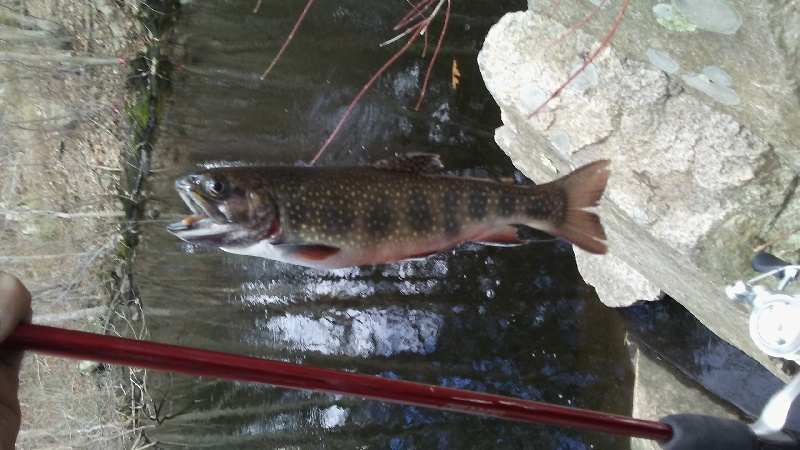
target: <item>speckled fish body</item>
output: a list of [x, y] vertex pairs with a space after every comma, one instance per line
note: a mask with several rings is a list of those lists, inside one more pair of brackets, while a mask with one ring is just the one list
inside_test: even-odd
[[437, 155], [415, 155], [365, 167], [322, 168], [302, 167], [235, 167], [210, 169], [189, 175], [175, 182], [177, 190], [196, 215], [170, 226], [167, 230], [188, 242], [215, 245], [229, 252], [267, 258], [310, 267], [333, 268], [384, 263], [427, 256], [467, 241], [504, 245], [521, 244], [516, 235], [516, 226], [523, 225], [540, 229], [564, 238], [594, 253], [605, 253], [604, 234], [597, 215], [582, 209], [594, 205], [602, 194], [608, 177], [607, 161], [598, 161], [554, 182], [538, 186], [523, 186], [487, 180], [426, 173], [439, 162]]

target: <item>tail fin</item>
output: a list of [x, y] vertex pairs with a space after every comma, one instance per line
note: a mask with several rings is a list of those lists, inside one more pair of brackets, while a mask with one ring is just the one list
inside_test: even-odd
[[608, 251], [605, 243], [606, 235], [599, 218], [595, 213], [583, 209], [595, 206], [603, 194], [610, 174], [607, 168], [611, 160], [599, 160], [584, 166], [561, 178], [545, 185], [557, 192], [561, 191], [566, 199], [565, 213], [563, 219], [557, 224], [553, 223], [543, 229], [539, 224], [537, 228], [564, 239], [584, 250], [597, 254], [604, 254]]

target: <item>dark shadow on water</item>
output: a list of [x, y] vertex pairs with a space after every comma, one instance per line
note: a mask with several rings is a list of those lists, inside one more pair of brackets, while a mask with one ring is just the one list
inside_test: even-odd
[[[644, 344], [683, 375], [703, 386], [714, 395], [730, 403], [754, 419], [758, 417], [769, 398], [785, 384], [757, 362], [712, 333], [675, 300], [667, 298], [661, 301], [631, 307], [624, 309], [625, 326], [633, 337]], [[800, 424], [800, 416], [793, 414], [789, 423], [795, 430]], [[747, 327], [743, 323], [742, 332], [747, 333]]]

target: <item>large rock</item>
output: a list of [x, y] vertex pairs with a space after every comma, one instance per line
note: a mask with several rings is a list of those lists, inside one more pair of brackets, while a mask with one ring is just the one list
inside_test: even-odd
[[[747, 313], [731, 303], [724, 294], [724, 286], [737, 279], [750, 277], [749, 261], [753, 248], [795, 227], [800, 217], [800, 204], [794, 197], [800, 137], [798, 94], [788, 74], [798, 61], [780, 53], [773, 37], [752, 38], [757, 19], [785, 23], [749, 4], [723, 5], [734, 21], [721, 31], [693, 15], [692, 9], [666, 5], [655, 8], [634, 1], [611, 45], [622, 40], [626, 55], [609, 46], [575, 80], [535, 116], [530, 115], [575, 71], [598, 45], [598, 40], [580, 30], [554, 46], [550, 44], [568, 29], [547, 16], [532, 11], [508, 14], [490, 32], [478, 59], [487, 86], [501, 108], [504, 126], [497, 130], [496, 139], [520, 170], [537, 182], [547, 181], [580, 165], [601, 158], [611, 158], [613, 174], [600, 213], [608, 231], [611, 255], [598, 257], [576, 251], [580, 269], [605, 303], [615, 306], [643, 299], [656, 299], [662, 291], [675, 298], [717, 334], [779, 373], [748, 337]], [[586, 2], [567, 2], [556, 11], [572, 24], [587, 12]], [[792, 238], [778, 242], [773, 250], [789, 259], [796, 260], [800, 239]], [[605, 33], [617, 12], [608, 8], [595, 23]], [[703, 0], [708, 9], [722, 3]], [[734, 11], [744, 20], [737, 29]], [[793, 35], [781, 28], [781, 36]]]

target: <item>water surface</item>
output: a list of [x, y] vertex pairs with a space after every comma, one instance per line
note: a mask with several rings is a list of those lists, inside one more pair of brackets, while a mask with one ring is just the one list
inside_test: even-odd
[[[466, 245], [421, 261], [332, 271], [318, 271], [184, 244], [164, 231], [164, 222], [146, 224], [136, 264], [147, 327], [153, 340], [530, 399], [621, 414], [630, 412], [632, 376], [619, 314], [601, 304], [577, 274], [570, 246], [550, 240], [512, 249]], [[256, 15], [250, 2], [187, 3], [169, 45], [176, 71], [157, 147], [152, 202], [166, 218], [188, 211], [171, 187], [175, 177], [204, 163], [228, 161], [268, 164], [294, 164], [310, 160], [363, 84], [400, 46], [380, 48], [377, 44], [394, 36], [391, 26], [409, 10], [407, 2], [316, 2], [290, 47], [265, 81], [259, 78], [304, 6], [302, 1], [265, 1]], [[167, 448], [255, 448], [293, 446], [304, 448], [628, 448], [625, 438], [334, 396], [246, 384], [150, 373], [150, 395], [160, 405], [160, 425], [148, 435]], [[488, 29], [503, 13], [524, 8], [525, 1], [481, 2], [473, 0], [454, 3], [447, 36], [420, 111], [413, 110], [440, 25], [434, 26], [425, 59], [421, 39], [382, 76], [357, 106], [320, 165], [365, 164], [400, 152], [439, 152], [449, 170], [467, 175], [521, 178], [492, 140], [501, 115], [482, 83], [475, 58]], [[457, 90], [450, 86], [454, 59], [462, 75]]]

